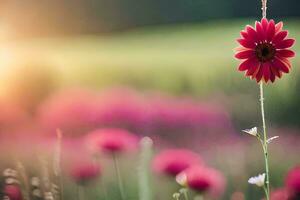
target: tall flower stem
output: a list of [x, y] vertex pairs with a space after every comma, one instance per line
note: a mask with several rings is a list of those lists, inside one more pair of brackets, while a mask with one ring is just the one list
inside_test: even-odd
[[262, 142], [263, 147], [265, 163], [265, 171], [266, 175], [265, 186], [266, 187], [265, 190], [267, 200], [271, 199], [270, 198], [270, 181], [269, 170], [268, 153], [267, 133], [266, 128], [265, 118], [264, 103], [264, 97], [263, 82], [261, 82], [260, 85], [260, 103], [262, 120], [263, 128], [263, 144]]
[[117, 156], [114, 153], [113, 155], [114, 167], [116, 172], [118, 183], [118, 185], [121, 197], [122, 200], [126, 200], [124, 189], [123, 182], [119, 166], [119, 164]]
[[188, 189], [186, 188], [182, 188], [181, 190], [180, 188], [180, 193], [182, 193], [184, 197], [185, 200], [189, 200], [188, 191]]
[[84, 187], [84, 186], [78, 184], [77, 186], [77, 190], [78, 194], [77, 193], [78, 197], [78, 200], [85, 200], [85, 196], [84, 192], [85, 194]]

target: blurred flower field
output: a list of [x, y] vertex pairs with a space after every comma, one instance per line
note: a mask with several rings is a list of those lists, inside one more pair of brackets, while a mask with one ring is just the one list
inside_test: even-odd
[[[253, 138], [248, 137], [240, 130], [260, 124], [257, 85], [250, 81], [245, 81], [241, 74], [235, 72], [237, 63], [233, 58], [233, 51], [240, 27], [252, 20], [225, 20], [199, 24], [188, 24], [145, 28], [103, 36], [86, 36], [62, 38], [43, 38], [19, 41], [4, 41], [0, 48], [0, 110], [0, 161], [2, 198], [13, 200], [57, 199], [150, 200], [183, 199], [186, 191], [181, 188], [190, 187], [188, 195], [192, 198], [203, 194], [204, 199], [245, 200], [261, 199], [263, 192], [247, 183], [249, 177], [258, 174], [263, 167], [263, 158], [260, 147]], [[270, 146], [270, 157], [272, 177], [272, 200], [284, 200], [291, 190], [296, 193], [300, 192], [299, 153], [300, 148], [299, 119], [300, 60], [297, 56], [293, 61], [292, 75], [282, 77], [280, 84], [276, 83], [267, 87], [266, 94], [268, 120], [272, 122], [269, 128], [270, 136], [280, 136]], [[290, 36], [296, 38], [300, 35], [299, 20], [291, 19], [285, 23], [290, 31]], [[297, 42], [293, 51], [299, 52], [299, 46]]]

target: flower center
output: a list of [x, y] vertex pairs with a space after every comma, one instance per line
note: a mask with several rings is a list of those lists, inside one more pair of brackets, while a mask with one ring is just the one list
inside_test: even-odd
[[266, 62], [273, 59], [275, 55], [276, 51], [276, 50], [272, 44], [268, 43], [260, 43], [262, 44], [258, 44], [255, 49], [256, 57], [257, 55], [258, 60], [262, 62]]

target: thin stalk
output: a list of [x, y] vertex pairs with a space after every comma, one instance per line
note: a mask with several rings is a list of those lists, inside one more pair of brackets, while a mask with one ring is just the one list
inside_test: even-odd
[[264, 154], [265, 164], [266, 182], [265, 180], [266, 188], [266, 196], [267, 200], [271, 199], [270, 198], [270, 181], [269, 170], [268, 153], [267, 133], [266, 128], [265, 118], [264, 103], [264, 97], [263, 82], [261, 82], [260, 85], [260, 102], [261, 112], [263, 128], [263, 146]]
[[117, 176], [118, 184], [121, 197], [122, 200], [126, 200], [124, 189], [123, 182], [120, 170], [117, 156], [114, 154], [113, 153], [113, 158], [115, 171]]
[[85, 194], [84, 190], [84, 186], [78, 184], [77, 186], [77, 190], [78, 194], [77, 193], [78, 200], [85, 200], [85, 196], [84, 192]]
[[188, 189], [187, 188], [184, 188], [180, 189], [180, 194], [181, 192], [184, 196], [185, 200], [189, 200], [188, 191]]
[[108, 200], [108, 196], [106, 186], [103, 179], [102, 181], [101, 179], [101, 183], [104, 196], [104, 200]]

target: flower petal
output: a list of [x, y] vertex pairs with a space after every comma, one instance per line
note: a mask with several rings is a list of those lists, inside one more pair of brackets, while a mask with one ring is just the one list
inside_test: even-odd
[[268, 27], [268, 20], [265, 18], [264, 17], [261, 21], [261, 24], [264, 31], [266, 32]]
[[295, 56], [295, 52], [291, 50], [286, 49], [282, 49], [277, 51], [277, 55], [280, 57], [294, 57]]
[[253, 66], [249, 66], [251, 67], [247, 70], [246, 75], [247, 76], [255, 76], [255, 73], [256, 75], [259, 69], [259, 65], [251, 65]]
[[288, 73], [289, 72], [289, 68], [284, 62], [277, 58], [275, 58], [273, 62], [273, 66], [277, 68], [281, 71], [285, 73]]
[[271, 72], [273, 72], [271, 73], [280, 78], [281, 78], [282, 75], [278, 69], [279, 68], [274, 67], [272, 62]]
[[270, 20], [268, 25], [267, 34], [267, 41], [271, 41], [273, 38], [275, 34], [275, 24], [274, 20]]
[[288, 47], [294, 46], [292, 45], [296, 42], [295, 41], [294, 39], [287, 39], [283, 40], [275, 45], [276, 48], [281, 49], [290, 48]]
[[282, 32], [278, 32], [274, 37], [272, 41], [274, 43], [272, 44], [276, 44], [275, 45], [281, 42], [285, 39], [288, 34], [288, 31], [280, 31]]
[[238, 39], [237, 41], [243, 46], [247, 48], [254, 48], [255, 47], [255, 43], [253, 41], [245, 39]]
[[281, 31], [282, 31], [283, 26], [283, 22], [282, 21], [278, 23], [275, 25], [275, 32], [277, 33]]
[[256, 74], [253, 74], [253, 78], [256, 78], [256, 81], [259, 82], [260, 82], [263, 76], [263, 69], [261, 64], [259, 68], [259, 69]]
[[248, 33], [245, 31], [241, 31], [240, 34], [244, 39], [248, 38]]
[[242, 51], [235, 54], [235, 58], [240, 59], [246, 59], [251, 57], [254, 56], [254, 50], [244, 50], [246, 51]]
[[271, 68], [271, 66], [269, 62], [266, 62], [262, 64], [263, 72], [264, 81], [267, 83], [269, 81], [271, 74], [270, 66]]
[[257, 41], [257, 34], [255, 30], [252, 26], [248, 25], [246, 26], [246, 30], [248, 34], [248, 39], [253, 41]]
[[252, 67], [253, 66], [258, 66], [259, 64], [258, 60], [254, 57], [250, 58], [241, 63], [239, 67], [239, 71], [244, 71]]
[[255, 25], [257, 34], [258, 40], [263, 41], [265, 40], [265, 32], [263, 30], [262, 26], [260, 22], [256, 21], [256, 24]]

